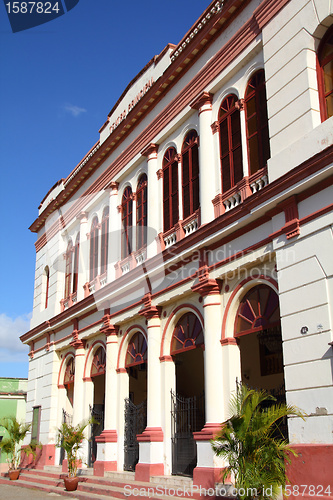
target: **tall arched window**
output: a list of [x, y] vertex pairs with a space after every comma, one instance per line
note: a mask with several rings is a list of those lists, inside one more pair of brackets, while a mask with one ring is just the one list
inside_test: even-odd
[[124, 191], [122, 199], [122, 247], [122, 259], [126, 258], [132, 251], [132, 236], [133, 214], [133, 199], [131, 187], [127, 187]]
[[47, 265], [44, 270], [44, 274], [43, 278], [44, 282], [44, 295], [45, 299], [44, 306], [45, 310], [48, 306], [49, 290], [49, 285], [50, 273], [49, 268]]
[[183, 212], [183, 218], [185, 219], [196, 211], [199, 207], [199, 168], [198, 145], [198, 136], [196, 130], [191, 130], [186, 136], [183, 143], [181, 156], [182, 158], [182, 190]]
[[268, 158], [270, 157], [270, 151], [268, 127], [267, 102], [264, 70], [259, 70], [249, 80], [245, 95], [246, 130], [247, 134], [247, 140], [250, 174], [254, 173], [258, 170], [266, 166]]
[[77, 293], [78, 282], [79, 262], [79, 249], [80, 233], [78, 233], [76, 237], [74, 251], [74, 258], [73, 277], [73, 293]]
[[92, 362], [91, 371], [91, 377], [97, 376], [100, 375], [105, 374], [106, 368], [106, 354], [105, 350], [101, 345], [96, 351], [93, 358]]
[[319, 93], [321, 116], [323, 121], [333, 116], [333, 25], [326, 33], [319, 47], [318, 54], [318, 67], [317, 69]]
[[66, 254], [65, 258], [66, 258], [65, 279], [65, 298], [69, 297], [71, 293], [72, 277], [72, 271], [73, 249], [73, 245], [71, 240], [70, 240], [67, 246]]
[[163, 159], [163, 205], [164, 227], [164, 232], [168, 231], [171, 228], [178, 222], [179, 218], [178, 188], [178, 162], [177, 153], [175, 148], [169, 148], [166, 152]]
[[101, 274], [103, 274], [107, 271], [108, 251], [108, 246], [109, 224], [109, 207], [105, 207], [102, 218], [102, 226], [101, 231], [102, 229], [101, 240]]
[[224, 193], [236, 185], [243, 177], [242, 150], [241, 139], [240, 114], [237, 97], [234, 95], [230, 94], [223, 101], [219, 111], [220, 150], [222, 181], [222, 192]]
[[137, 225], [137, 250], [141, 249], [143, 246], [147, 244], [147, 178], [146, 174], [142, 174], [138, 182], [136, 194], [137, 212], [137, 219], [136, 217]]
[[90, 281], [94, 280], [98, 274], [98, 237], [99, 229], [98, 218], [94, 217], [91, 227], [90, 236]]

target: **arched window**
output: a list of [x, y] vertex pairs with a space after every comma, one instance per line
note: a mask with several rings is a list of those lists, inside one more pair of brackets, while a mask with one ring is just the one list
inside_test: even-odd
[[97, 376], [100, 375], [105, 374], [106, 368], [106, 354], [105, 350], [101, 345], [96, 351], [93, 358], [91, 369], [91, 377]]
[[178, 162], [177, 153], [175, 148], [169, 148], [166, 152], [163, 159], [163, 205], [164, 227], [164, 232], [168, 231], [171, 228], [178, 222], [179, 218], [178, 188]]
[[196, 211], [199, 207], [199, 169], [198, 146], [198, 137], [195, 130], [191, 130], [186, 136], [183, 143], [181, 156], [182, 158], [182, 190], [183, 212], [183, 218], [185, 219]]
[[122, 247], [122, 259], [126, 258], [132, 251], [132, 243], [133, 207], [133, 199], [131, 187], [127, 187], [124, 191], [122, 199]]
[[73, 293], [77, 293], [78, 282], [79, 262], [79, 249], [80, 233], [78, 233], [76, 237], [74, 251], [74, 258], [73, 277]]
[[134, 366], [143, 364], [147, 362], [147, 344], [146, 340], [144, 336], [141, 332], [136, 332], [133, 336], [128, 346], [126, 357], [126, 361], [125, 365], [127, 369], [128, 368]]
[[194, 349], [204, 344], [204, 339], [202, 327], [200, 321], [194, 313], [189, 312], [181, 317], [176, 326], [174, 330], [173, 336], [171, 344], [171, 356], [186, 350]]
[[146, 174], [142, 174], [138, 182], [136, 194], [137, 210], [137, 250], [141, 249], [143, 246], [147, 244], [147, 178]]
[[65, 277], [65, 296], [66, 300], [70, 295], [71, 293], [72, 277], [72, 271], [73, 249], [73, 245], [71, 240], [70, 240], [67, 246], [66, 254], [65, 256], [66, 260]]
[[90, 236], [90, 281], [94, 280], [98, 274], [98, 237], [99, 229], [98, 218], [94, 217], [91, 227]]
[[319, 47], [318, 54], [318, 69], [317, 73], [318, 77], [318, 82], [320, 106], [322, 121], [326, 120], [333, 115], [333, 25], [326, 33]]
[[71, 357], [67, 363], [64, 376], [64, 387], [66, 388], [67, 396], [72, 406], [73, 404], [74, 387], [75, 369], [75, 362], [73, 357]]
[[105, 207], [102, 218], [102, 223], [101, 246], [101, 274], [103, 274], [107, 271], [108, 251], [108, 247], [109, 225], [109, 207]]
[[49, 285], [50, 273], [49, 268], [47, 265], [44, 270], [43, 279], [43, 297], [45, 297], [44, 306], [45, 310], [48, 306], [49, 290]]
[[241, 139], [240, 114], [237, 97], [231, 94], [226, 97], [222, 103], [219, 112], [220, 149], [221, 168], [222, 180], [222, 192], [224, 193], [236, 185], [243, 177], [242, 150]]
[[245, 95], [246, 128], [250, 175], [254, 173], [261, 168], [265, 167], [270, 156], [270, 151], [268, 127], [267, 102], [264, 70], [259, 70], [249, 80]]

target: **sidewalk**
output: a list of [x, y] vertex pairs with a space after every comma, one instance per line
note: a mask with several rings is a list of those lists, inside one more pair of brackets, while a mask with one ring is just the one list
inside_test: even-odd
[[65, 500], [75, 500], [75, 497], [64, 496], [56, 493], [49, 493], [41, 491], [36, 489], [24, 488], [18, 486], [2, 484], [0, 486], [0, 500], [54, 500], [58, 499]]

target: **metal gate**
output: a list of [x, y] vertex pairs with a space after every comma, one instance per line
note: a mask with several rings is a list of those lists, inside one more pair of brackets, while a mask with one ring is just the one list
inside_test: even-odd
[[[72, 424], [73, 416], [68, 413], [63, 409], [62, 412], [63, 414], [62, 419], [62, 423], [66, 423], [70, 425]], [[61, 447], [60, 450], [60, 464], [61, 466], [65, 457], [65, 452], [64, 448]], [[60, 442], [63, 442], [63, 438], [62, 441]]]
[[90, 406], [90, 414], [94, 419], [95, 423], [91, 424], [91, 436], [89, 442], [89, 453], [88, 466], [91, 467], [96, 460], [97, 456], [97, 444], [95, 438], [101, 434], [104, 429], [104, 405], [100, 405], [92, 407]]
[[204, 427], [205, 421], [205, 411], [204, 394], [187, 398], [175, 393], [171, 390], [171, 404], [172, 460], [172, 474], [181, 475], [192, 476], [197, 460], [196, 443], [193, 438], [193, 432], [199, 431]]
[[135, 466], [139, 460], [139, 444], [136, 438], [137, 434], [141, 434], [145, 430], [147, 423], [147, 401], [144, 401], [138, 405], [135, 405], [129, 398], [125, 398], [125, 413], [124, 418], [125, 422], [124, 439], [124, 470], [129, 471], [135, 471]]

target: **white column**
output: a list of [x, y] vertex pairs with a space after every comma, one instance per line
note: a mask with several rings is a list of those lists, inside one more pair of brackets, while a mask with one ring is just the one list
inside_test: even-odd
[[88, 216], [88, 212], [81, 212], [77, 217], [80, 221], [80, 227], [79, 250], [79, 259], [78, 276], [77, 297], [77, 301], [84, 299], [84, 286], [88, 279], [87, 273], [89, 268], [89, 245], [87, 241], [87, 234], [88, 230], [87, 228]]
[[160, 221], [161, 215], [162, 199], [159, 192], [159, 181], [157, 175], [157, 159], [158, 145], [151, 143], [140, 153], [147, 158], [148, 172], [148, 204], [147, 241], [147, 259], [155, 255], [157, 251], [156, 240], [157, 234], [162, 230]]
[[110, 324], [110, 320], [108, 314], [104, 318], [104, 326], [100, 331], [106, 334], [106, 363], [105, 386], [105, 398], [104, 429], [101, 434], [96, 438], [97, 446], [97, 459], [94, 465], [94, 474], [103, 477], [105, 471], [117, 471], [117, 406], [118, 402], [117, 375], [116, 369], [117, 365], [118, 345], [118, 339], [117, 337], [118, 327]]
[[214, 211], [212, 201], [215, 195], [214, 170], [214, 147], [211, 127], [212, 119], [212, 103], [213, 95], [207, 92], [203, 92], [197, 99], [191, 103], [191, 107], [199, 111], [199, 164], [200, 200], [201, 224], [206, 224], [214, 219]]
[[204, 340], [205, 346], [204, 357], [205, 403], [206, 423], [201, 432], [194, 433], [194, 438], [197, 443], [197, 466], [194, 470], [193, 480], [194, 484], [204, 487], [213, 487], [220, 474], [220, 466], [216, 461], [211, 446], [211, 440], [216, 435], [220, 428], [220, 424], [224, 421], [224, 397], [223, 393], [224, 382], [222, 377], [221, 346], [220, 340], [221, 336], [221, 311], [220, 294], [218, 284], [215, 279], [210, 279], [207, 266], [203, 266], [199, 278], [199, 283], [193, 286], [192, 290], [199, 293], [203, 297], [204, 317]]
[[135, 479], [141, 481], [149, 481], [151, 475], [164, 475], [164, 458], [163, 431], [161, 425], [161, 364], [159, 359], [161, 339], [161, 334], [160, 315], [157, 307], [152, 306], [149, 293], [144, 297], [144, 308], [139, 313], [147, 318], [148, 342], [148, 365], [147, 388], [147, 426], [144, 432], [138, 437], [139, 447], [139, 462], [136, 467], [135, 474]]
[[250, 174], [250, 165], [248, 159], [247, 139], [246, 130], [246, 123], [244, 107], [244, 99], [239, 99], [236, 104], [236, 105], [239, 109], [240, 113], [240, 118], [241, 138], [242, 152], [243, 172], [243, 176], [247, 178]]

